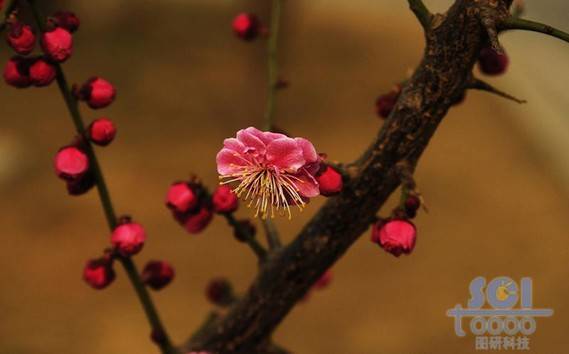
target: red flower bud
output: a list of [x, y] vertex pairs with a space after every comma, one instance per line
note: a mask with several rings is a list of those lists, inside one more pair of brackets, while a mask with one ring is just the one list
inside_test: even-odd
[[95, 109], [104, 108], [111, 104], [114, 100], [116, 95], [116, 91], [113, 85], [107, 81], [101, 78], [97, 77], [93, 77], [83, 84], [76, 94], [79, 99], [86, 101], [89, 107]]
[[106, 118], [99, 118], [92, 122], [88, 128], [88, 135], [90, 140], [95, 144], [102, 146], [106, 146], [111, 143], [114, 139], [116, 134], [116, 128], [114, 124], [110, 119]]
[[326, 196], [332, 196], [338, 194], [342, 190], [343, 186], [343, 182], [342, 175], [335, 169], [329, 165], [325, 165], [316, 175], [315, 177], [318, 183], [321, 195]]
[[56, 26], [61, 27], [67, 30], [68, 32], [73, 33], [77, 31], [80, 25], [80, 21], [78, 17], [73, 12], [67, 11], [59, 11], [51, 16], [51, 20], [53, 21]]
[[227, 279], [223, 278], [215, 278], [210, 281], [207, 286], [205, 290], [206, 298], [212, 303], [219, 306], [225, 306], [230, 304], [234, 299], [233, 290], [231, 285]]
[[43, 58], [37, 58], [29, 68], [29, 74], [31, 82], [34, 86], [41, 87], [47, 86], [52, 83], [56, 76], [56, 70], [54, 66]]
[[151, 332], [150, 339], [151, 337], [152, 342], [159, 345], [165, 343], [166, 339], [166, 335], [165, 334], [162, 330], [158, 329], [153, 329]]
[[321, 290], [327, 287], [331, 282], [333, 278], [333, 274], [331, 270], [327, 270], [317, 281], [313, 286], [313, 288], [317, 290]]
[[6, 83], [11, 86], [18, 88], [25, 88], [30, 86], [31, 82], [29, 75], [29, 68], [31, 63], [29, 59], [21, 57], [15, 56], [8, 61], [4, 69], [3, 76]]
[[86, 193], [95, 186], [96, 182], [94, 175], [90, 170], [87, 173], [80, 177], [76, 179], [72, 180], [67, 180], [66, 182], [67, 190], [69, 195], [76, 196], [81, 195]]
[[237, 210], [238, 206], [238, 199], [235, 193], [227, 186], [223, 185], [218, 187], [213, 194], [212, 198], [212, 202], [213, 206], [215, 212], [220, 213], [231, 213]]
[[246, 13], [239, 13], [234, 19], [232, 25], [233, 30], [236, 35], [241, 39], [249, 41], [254, 39], [258, 36], [259, 32], [260, 24], [256, 16], [252, 14]]
[[204, 230], [209, 224], [213, 216], [212, 211], [206, 206], [202, 206], [199, 211], [195, 214], [190, 214], [185, 221], [184, 225], [187, 231], [192, 234], [197, 234]]
[[405, 202], [405, 211], [408, 216], [408, 217], [413, 218], [415, 217], [417, 212], [421, 205], [421, 201], [420, 200], [417, 196], [412, 195], [410, 196], [409, 196]]
[[99, 258], [97, 259], [92, 259], [87, 262], [83, 271], [83, 277], [84, 281], [88, 283], [92, 287], [99, 290], [105, 288], [113, 282], [115, 278], [115, 273], [112, 267], [112, 262], [109, 261], [103, 258]]
[[15, 21], [9, 25], [9, 30], [7, 36], [7, 41], [11, 48], [17, 53], [22, 55], [26, 55], [32, 52], [35, 46], [36, 40], [36, 36], [32, 28], [28, 25], [23, 24], [17, 21]]
[[146, 238], [146, 234], [144, 228], [140, 224], [132, 222], [125, 223], [115, 228], [111, 236], [111, 244], [117, 249], [121, 255], [126, 257], [137, 254], [143, 248]]
[[494, 76], [504, 74], [508, 68], [509, 60], [508, 56], [504, 53], [500, 54], [491, 47], [486, 47], [481, 50], [478, 60], [478, 65], [481, 72], [487, 75]]
[[56, 62], [63, 62], [69, 58], [72, 54], [73, 48], [73, 40], [72, 36], [69, 31], [61, 27], [57, 27], [52, 30], [47, 32], [44, 32], [42, 36], [41, 41], [42, 48], [45, 54], [52, 60]]
[[179, 182], [171, 185], [167, 193], [166, 198], [165, 205], [173, 211], [179, 213], [185, 213], [193, 209], [197, 206], [198, 199], [192, 188], [188, 184], [184, 182]]
[[387, 118], [390, 114], [394, 107], [400, 95], [401, 89], [398, 84], [394, 89], [387, 93], [379, 96], [376, 101], [376, 112], [379, 117], [383, 118]]
[[243, 242], [247, 242], [248, 238], [252, 238], [255, 236], [256, 232], [256, 228], [254, 224], [248, 219], [243, 219], [245, 220], [239, 220], [237, 221], [238, 225], [238, 227], [234, 228], [234, 236], [238, 241]]
[[68, 146], [60, 149], [57, 153], [54, 159], [54, 165], [57, 176], [62, 179], [70, 181], [78, 179], [87, 173], [89, 169], [89, 160], [85, 152], [74, 146]]
[[397, 257], [403, 253], [406, 254], [410, 254], [415, 246], [416, 240], [416, 228], [410, 221], [396, 219], [384, 222], [379, 222], [372, 228], [372, 240], [376, 241], [383, 249]]
[[171, 282], [174, 277], [175, 273], [174, 269], [168, 262], [162, 261], [149, 261], [144, 268], [142, 274], [142, 279], [145, 284], [155, 290], [159, 290], [163, 288]]

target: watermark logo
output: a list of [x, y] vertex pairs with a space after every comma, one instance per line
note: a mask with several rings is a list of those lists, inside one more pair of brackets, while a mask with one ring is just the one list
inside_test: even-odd
[[536, 317], [549, 317], [553, 315], [553, 309], [539, 309], [533, 308], [533, 283], [531, 278], [527, 277], [521, 278], [519, 283], [508, 277], [502, 276], [492, 279], [488, 284], [485, 277], [478, 277], [472, 280], [469, 286], [470, 298], [465, 309], [459, 304], [447, 311], [447, 316], [454, 318], [454, 329], [457, 336], [462, 337], [467, 336], [463, 326], [463, 318], [469, 320], [468, 325], [469, 330], [475, 337], [474, 345], [476, 350], [530, 350], [530, 337], [537, 329]]

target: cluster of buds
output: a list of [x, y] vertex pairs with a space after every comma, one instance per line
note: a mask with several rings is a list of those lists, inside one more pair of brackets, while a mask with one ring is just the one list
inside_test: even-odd
[[66, 182], [68, 193], [71, 195], [82, 195], [89, 191], [95, 185], [96, 180], [90, 159], [90, 153], [92, 149], [89, 144], [89, 141], [100, 146], [107, 146], [113, 141], [116, 134], [116, 128], [113, 122], [107, 118], [100, 118], [95, 120], [89, 125], [84, 134], [75, 138], [74, 142], [70, 145], [60, 148], [54, 159], [54, 166], [57, 176]]
[[192, 177], [189, 181], [181, 182], [174, 182], [168, 189], [166, 196], [165, 204], [171, 211], [175, 219], [191, 234], [197, 234], [204, 230], [212, 220], [214, 209], [210, 195], [206, 189], [196, 177]]
[[28, 56], [34, 51], [38, 38], [35, 30], [30, 25], [20, 21], [15, 13], [10, 15], [7, 21], [7, 43], [14, 51], [16, 55], [9, 59], [4, 68], [3, 76], [6, 83], [11, 86], [18, 88], [24, 88], [32, 86], [41, 87], [50, 85], [57, 76], [57, 64], [65, 61], [73, 54], [73, 40], [72, 33], [79, 28], [79, 18], [71, 12], [57, 12], [48, 19], [45, 29], [39, 38], [42, 54]]
[[[111, 247], [105, 250], [104, 255], [99, 258], [89, 260], [86, 264], [83, 273], [83, 279], [95, 289], [103, 289], [112, 283], [115, 278], [115, 273], [113, 269], [113, 262], [118, 257], [126, 258], [138, 254], [142, 249], [145, 243], [147, 236], [144, 228], [141, 224], [134, 222], [129, 216], [124, 216], [119, 219], [118, 225], [111, 234], [110, 239]], [[142, 272], [142, 280], [145, 285], [155, 290], [160, 290], [170, 283], [174, 277], [175, 273], [174, 269], [168, 262], [152, 260], [147, 263]]]
[[[34, 50], [38, 39], [35, 31], [31, 26], [20, 21], [15, 11], [7, 20], [7, 42], [17, 55], [8, 60], [4, 70], [4, 78], [7, 84], [19, 88], [34, 86], [48, 86], [59, 74], [59, 65], [69, 59], [73, 51], [73, 34], [79, 27], [80, 21], [74, 13], [61, 11], [49, 17], [39, 38], [43, 55], [29, 56]], [[92, 159], [94, 157], [91, 143], [101, 146], [107, 146], [112, 142], [116, 134], [116, 127], [112, 121], [105, 117], [94, 120], [71, 144], [62, 147], [57, 151], [53, 162], [56, 175], [65, 182], [69, 195], [81, 195], [86, 193], [97, 184], [97, 171]], [[116, 279], [113, 264], [116, 257], [129, 257], [140, 252], [146, 240], [146, 233], [143, 227], [126, 216], [119, 220], [118, 225], [112, 232], [110, 239], [111, 245], [101, 257], [88, 260], [83, 270], [83, 279], [94, 289], [104, 289]], [[76, 99], [86, 101], [89, 107], [96, 109], [105, 107], [112, 103], [115, 97], [115, 88], [106, 80], [95, 77], [73, 90]], [[161, 289], [171, 281], [174, 275], [173, 269], [167, 262], [151, 261], [145, 267], [142, 276], [144, 283], [154, 289]]]

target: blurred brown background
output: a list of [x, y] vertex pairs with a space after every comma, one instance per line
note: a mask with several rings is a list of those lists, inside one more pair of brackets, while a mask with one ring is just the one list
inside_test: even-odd
[[[295, 309], [276, 332], [276, 340], [296, 353], [474, 353], [473, 337], [457, 338], [445, 310], [468, 301], [468, 283], [476, 276], [534, 277], [534, 305], [556, 310], [553, 318], [538, 319], [537, 333], [530, 338], [533, 353], [562, 353], [568, 351], [569, 202], [567, 191], [569, 126], [566, 83], [569, 46], [559, 41], [530, 33], [506, 34], [502, 40], [513, 61], [508, 75], [491, 81], [530, 101], [522, 106], [476, 92], [469, 93], [467, 102], [451, 111], [419, 165], [418, 180], [431, 212], [418, 216], [419, 242], [412, 256], [396, 259], [371, 244], [366, 234], [334, 268], [334, 284]], [[238, 11], [252, 11], [267, 19], [268, 4], [263, 1], [68, 1], [82, 19], [74, 56], [64, 67], [71, 81], [78, 82], [98, 73], [118, 86], [118, 99], [109, 110], [83, 112], [87, 122], [104, 114], [117, 121], [119, 136], [112, 146], [98, 151], [118, 213], [129, 213], [146, 226], [150, 240], [135, 262], [164, 258], [174, 263], [178, 274], [170, 287], [153, 296], [176, 343], [186, 339], [211, 308], [203, 296], [204, 286], [212, 276], [229, 276], [239, 291], [244, 291], [256, 272], [255, 260], [248, 248], [235, 242], [225, 222], [218, 217], [202, 235], [189, 236], [174, 222], [162, 203], [168, 184], [195, 171], [211, 188], [216, 184], [215, 157], [223, 139], [242, 127], [261, 125], [265, 94], [265, 48], [262, 40], [247, 44], [233, 38], [229, 24]], [[107, 245], [108, 234], [96, 193], [78, 198], [66, 197], [64, 186], [52, 173], [52, 155], [73, 137], [71, 121], [55, 86], [45, 89], [16, 90], [2, 85], [0, 89], [0, 224], [1, 231], [0, 354], [42, 353], [156, 353], [148, 338], [149, 327], [123, 271], [118, 269], [118, 280], [106, 291], [95, 292], [80, 281], [83, 263]], [[420, 58], [423, 47], [421, 31], [404, 1], [287, 1], [285, 6], [281, 56], [282, 72], [292, 86], [279, 96], [277, 122], [293, 134], [309, 138], [333, 159], [348, 161], [358, 156], [382, 124], [374, 115], [373, 99], [407, 74]], [[528, 1], [529, 16], [569, 30], [566, 14], [569, 6], [565, 1]], [[285, 239], [290, 240], [323, 200], [317, 200], [291, 222], [278, 220]], [[450, 1], [425, 1], [435, 10], [443, 11]], [[2, 63], [11, 55], [3, 43], [0, 48]], [[250, 211], [243, 207], [239, 215], [250, 216]]]

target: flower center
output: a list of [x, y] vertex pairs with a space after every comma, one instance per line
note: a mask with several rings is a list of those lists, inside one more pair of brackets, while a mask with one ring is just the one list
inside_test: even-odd
[[221, 184], [228, 184], [234, 182], [239, 182], [239, 184], [234, 190], [237, 196], [241, 198], [245, 201], [249, 201], [247, 206], [256, 208], [255, 217], [261, 216], [262, 219], [266, 219], [270, 215], [273, 219], [276, 213], [283, 216], [286, 211], [290, 220], [292, 217], [290, 206], [296, 204], [301, 212], [306, 204], [300, 195], [295, 182], [302, 183], [300, 179], [294, 175], [260, 164], [241, 166], [241, 171], [230, 175], [220, 176]]

